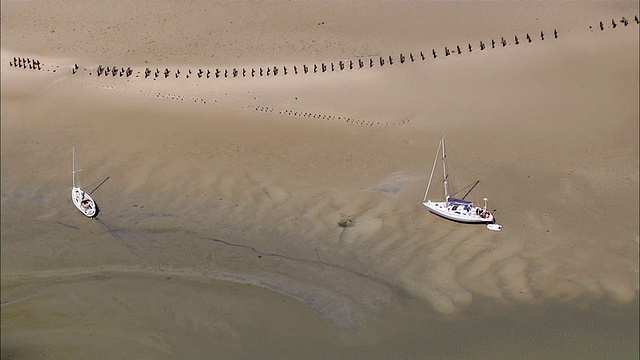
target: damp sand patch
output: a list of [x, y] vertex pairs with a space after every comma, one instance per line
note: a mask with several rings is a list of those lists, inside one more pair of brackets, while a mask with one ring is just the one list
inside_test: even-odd
[[376, 186], [370, 190], [380, 191], [390, 195], [394, 195], [398, 193], [415, 181], [421, 179], [421, 176], [410, 175], [400, 172], [395, 172], [388, 176]]

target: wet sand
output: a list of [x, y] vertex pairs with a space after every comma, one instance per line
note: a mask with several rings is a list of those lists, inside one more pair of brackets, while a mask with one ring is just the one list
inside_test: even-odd
[[[563, 358], [575, 354], [598, 359], [614, 350], [617, 358], [638, 356], [638, 44], [637, 3], [529, 4], [527, 9], [506, 3], [340, 3], [314, 2], [277, 6], [270, 3], [159, 5], [146, 9], [122, 3], [63, 6], [57, 3], [2, 2], [2, 214], [2, 358], [174, 357], [275, 358], [425, 358]], [[451, 191], [461, 193], [480, 180], [468, 198], [477, 203], [486, 195], [503, 232], [448, 222], [431, 215], [420, 205], [441, 131], [447, 136]], [[82, 186], [92, 192], [101, 210], [96, 220], [84, 219], [70, 203], [71, 142], [76, 142]], [[13, 57], [38, 58], [44, 65], [40, 71], [9, 66]], [[97, 65], [132, 68], [132, 76], [96, 76]], [[265, 69], [277, 66], [279, 75], [242, 76], [242, 69]], [[197, 77], [199, 68], [228, 70], [228, 77]], [[610, 21], [624, 16], [631, 22], [612, 27]], [[444, 49], [458, 46], [464, 51], [445, 56]], [[146, 26], [132, 20], [145, 10]], [[504, 36], [509, 45], [489, 45]], [[440, 189], [432, 187], [429, 197], [438, 198]], [[167, 77], [152, 72], [171, 69]]]
[[[2, 300], [12, 309], [3, 315], [3, 324], [11, 324], [10, 331], [3, 331], [2, 358], [155, 358], [166, 359], [178, 357], [197, 358], [357, 358], [506, 359], [516, 356], [521, 359], [612, 358], [632, 358], [637, 352], [638, 310], [634, 303], [619, 307], [598, 303], [582, 308], [567, 304], [557, 304], [505, 306], [486, 299], [476, 298], [473, 304], [456, 316], [441, 316], [426, 309], [423, 303], [405, 299], [401, 307], [379, 312], [368, 330], [355, 337], [337, 331], [329, 322], [300, 301], [259, 287], [219, 281], [194, 281], [174, 276], [124, 276], [115, 272], [96, 275], [66, 277], [63, 281], [42, 280], [21, 282], [21, 292], [29, 292], [28, 300]], [[5, 284], [2, 292], [15, 293], [16, 289]], [[147, 299], [150, 295], [157, 299], [151, 303]]]

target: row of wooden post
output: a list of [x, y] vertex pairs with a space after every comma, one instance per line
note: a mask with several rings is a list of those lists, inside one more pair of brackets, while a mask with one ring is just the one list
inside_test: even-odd
[[[300, 67], [296, 65], [291, 67], [283, 66], [280, 70], [278, 66], [270, 67], [231, 69], [199, 69], [195, 72], [190, 69], [184, 74], [185, 78], [197, 77], [202, 78], [256, 77], [271, 76], [294, 74], [322, 73], [340, 71], [347, 69], [352, 70], [356, 68], [361, 69], [366, 67], [373, 68], [377, 62], [381, 67], [386, 64], [393, 65], [396, 59], [392, 56], [384, 57], [380, 56], [376, 59], [370, 57], [367, 61], [361, 58], [356, 60], [341, 60], [337, 62], [314, 64], [310, 66], [305, 64]], [[133, 71], [130, 67], [126, 68], [105, 66], [99, 65], [96, 72], [98, 76], [124, 76], [129, 77], [133, 75]], [[167, 68], [163, 70], [146, 68], [143, 73], [138, 72], [137, 75], [142, 75], [145, 79], [150, 78], [156, 79], [164, 77], [165, 79], [171, 77], [172, 71]], [[414, 62], [419, 58], [411, 52], [407, 55], [400, 53], [398, 60], [401, 64], [408, 61]], [[460, 54], [464, 51], [458, 44], [455, 49], [444, 47], [444, 55], [449, 56], [456, 52]], [[503, 37], [499, 41], [503, 48], [510, 43]], [[482, 51], [488, 47], [480, 40], [478, 48]], [[498, 42], [493, 38], [490, 45], [492, 49], [497, 47]], [[418, 57], [422, 60], [427, 60], [424, 52], [420, 51]], [[534, 40], [528, 32], [525, 37], [530, 44]], [[472, 53], [475, 47], [469, 42], [466, 48]], [[178, 79], [182, 73], [178, 68], [173, 74]], [[436, 49], [432, 49], [432, 57], [437, 59], [438, 55]], [[72, 70], [73, 75], [77, 73], [79, 68], [76, 63]], [[514, 38], [514, 44], [520, 44], [520, 40], [517, 34]], [[557, 39], [560, 35], [555, 28], [552, 35]], [[545, 33], [540, 31], [540, 40], [545, 40]]]

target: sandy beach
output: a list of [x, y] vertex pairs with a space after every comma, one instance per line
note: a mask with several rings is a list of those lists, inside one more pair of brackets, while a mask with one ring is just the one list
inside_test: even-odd
[[[5, 1], [1, 2], [1, 201], [2, 359], [130, 358], [433, 358], [442, 359], [637, 358], [639, 269], [639, 61], [638, 2], [265, 2], [117, 2]], [[429, 213], [421, 203], [442, 132], [446, 135], [450, 192], [480, 204], [485, 196], [503, 231], [450, 222]], [[99, 203], [99, 216], [90, 220], [75, 209], [69, 197], [72, 178], [71, 143], [76, 145], [80, 184]], [[442, 199], [441, 177], [428, 197]]]

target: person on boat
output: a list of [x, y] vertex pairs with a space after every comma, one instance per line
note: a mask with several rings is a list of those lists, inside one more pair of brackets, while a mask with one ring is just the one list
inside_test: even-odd
[[83, 199], [81, 203], [82, 205], [85, 209], [89, 209], [91, 207], [90, 200], [85, 198], [86, 199]]

